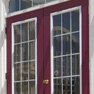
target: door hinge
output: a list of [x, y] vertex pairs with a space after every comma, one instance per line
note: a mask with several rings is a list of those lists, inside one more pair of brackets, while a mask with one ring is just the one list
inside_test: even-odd
[[7, 79], [7, 73], [5, 73], [5, 79]]
[[7, 34], [7, 27], [5, 27], [5, 34]]

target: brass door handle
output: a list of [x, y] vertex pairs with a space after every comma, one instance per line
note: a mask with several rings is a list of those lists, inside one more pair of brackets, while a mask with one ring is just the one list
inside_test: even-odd
[[45, 84], [48, 84], [49, 82], [49, 80], [43, 80], [44, 85]]

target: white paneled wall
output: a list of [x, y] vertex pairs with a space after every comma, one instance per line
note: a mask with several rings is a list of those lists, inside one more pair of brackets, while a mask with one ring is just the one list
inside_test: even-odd
[[90, 57], [89, 55], [90, 63], [89, 61], [90, 65], [89, 67], [90, 69], [90, 94], [94, 94], [94, 0], [89, 0], [89, 45]]
[[0, 0], [0, 94], [6, 94], [6, 81], [5, 77], [6, 69], [6, 40], [5, 27], [6, 26], [5, 19], [7, 11], [6, 9], [9, 9], [4, 7], [7, 7], [8, 2], [7, 4], [8, 0]]

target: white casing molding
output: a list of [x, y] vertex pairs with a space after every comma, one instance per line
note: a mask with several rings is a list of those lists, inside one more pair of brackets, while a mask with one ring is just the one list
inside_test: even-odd
[[94, 94], [94, 0], [89, 0], [89, 61], [90, 59], [89, 63], [90, 77], [90, 94]]
[[8, 7], [8, 0], [0, 0], [0, 94], [6, 94], [6, 74], [5, 76], [6, 70], [6, 36], [5, 32], [6, 22], [5, 18], [7, 14], [8, 9], [7, 11]]

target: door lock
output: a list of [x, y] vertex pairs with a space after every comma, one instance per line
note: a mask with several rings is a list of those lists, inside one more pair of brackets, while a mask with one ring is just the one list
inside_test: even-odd
[[48, 84], [49, 82], [49, 80], [43, 80], [44, 85], [45, 84]]

